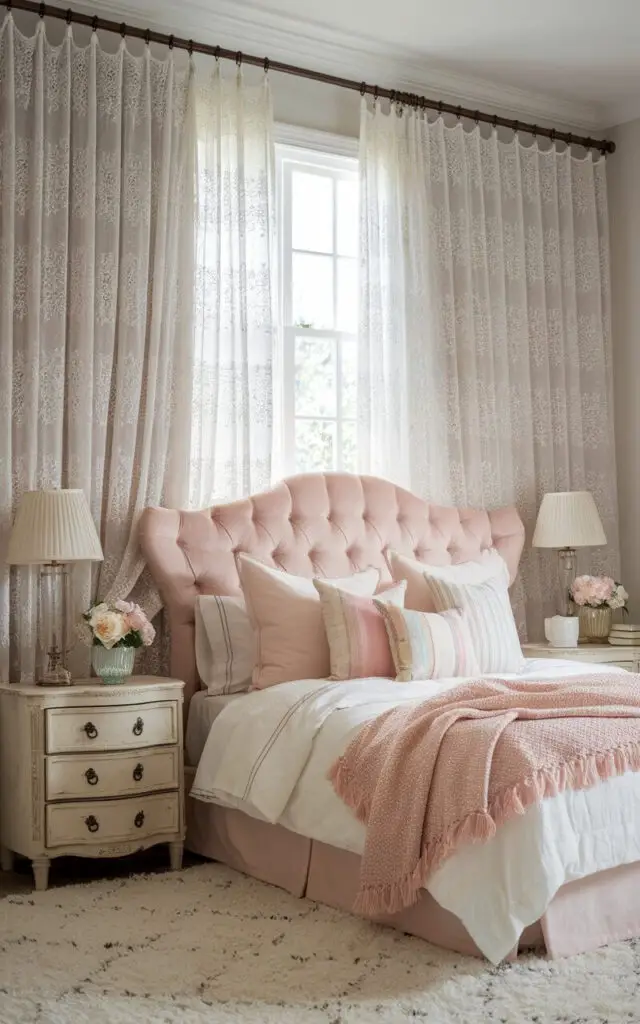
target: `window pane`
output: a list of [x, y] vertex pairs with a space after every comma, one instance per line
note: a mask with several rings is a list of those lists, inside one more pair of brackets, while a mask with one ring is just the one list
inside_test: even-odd
[[327, 176], [292, 171], [292, 245], [294, 249], [301, 249], [331, 253], [333, 249], [333, 179]]
[[356, 342], [352, 340], [343, 340], [341, 344], [342, 360], [342, 416], [356, 418], [357, 414], [357, 351]]
[[332, 257], [294, 253], [292, 257], [292, 316], [294, 325], [317, 328], [333, 328], [333, 261]]
[[358, 184], [356, 180], [348, 180], [342, 179], [337, 182], [337, 251], [342, 255], [355, 257], [358, 253], [358, 227], [359, 223]]
[[351, 421], [345, 421], [342, 425], [342, 440], [341, 463], [341, 470], [348, 472], [357, 472], [357, 426], [355, 422]]
[[337, 329], [356, 334], [358, 327], [358, 291], [357, 260], [341, 258], [338, 261], [338, 280]]
[[336, 433], [336, 421], [319, 420], [296, 420], [296, 472], [304, 472], [331, 470], [335, 469]]
[[335, 416], [337, 387], [336, 374], [336, 342], [330, 338], [324, 338], [297, 336], [295, 342], [295, 415], [316, 416]]

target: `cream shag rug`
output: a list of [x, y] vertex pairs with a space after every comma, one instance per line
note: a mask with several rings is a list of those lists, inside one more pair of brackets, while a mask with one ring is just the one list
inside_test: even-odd
[[392, 1024], [396, 1022], [526, 1024], [624, 1024], [640, 1022], [640, 942], [630, 941], [590, 954], [556, 962], [528, 955], [515, 964], [493, 969], [485, 963], [444, 952], [421, 941], [289, 895], [212, 863], [171, 874], [150, 875], [52, 889], [44, 893], [9, 896], [0, 902], [0, 1021], [4, 1024], [126, 1024], [130, 1022], [270, 1024]]

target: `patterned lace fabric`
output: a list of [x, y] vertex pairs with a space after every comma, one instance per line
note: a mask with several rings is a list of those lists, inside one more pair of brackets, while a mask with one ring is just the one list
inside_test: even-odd
[[[441, 117], [431, 124], [416, 111], [372, 109], [363, 101], [360, 148], [362, 202], [361, 225], [361, 308], [359, 406], [359, 442], [371, 472], [390, 477], [437, 502], [492, 507], [515, 502], [530, 532], [545, 491], [584, 489], [594, 493], [609, 545], [580, 553], [582, 571], [618, 571], [618, 540], [615, 454], [613, 431], [608, 224], [605, 159], [577, 158], [568, 149], [499, 141], [495, 132], [485, 139], [480, 128], [446, 127]], [[542, 636], [542, 618], [554, 610], [555, 554], [526, 549], [514, 595], [519, 628]]]
[[[148, 504], [179, 504], [186, 499], [188, 483], [189, 416], [193, 357], [191, 303], [182, 300], [193, 290], [195, 125], [193, 67], [179, 67], [172, 53], [157, 61], [146, 46], [142, 56], [132, 55], [123, 41], [114, 53], [102, 49], [94, 32], [87, 47], [76, 46], [70, 28], [60, 46], [49, 44], [42, 20], [31, 38], [21, 34], [8, 14], [0, 32], [0, 567], [17, 502], [24, 490], [45, 487], [81, 487], [89, 497], [95, 521], [101, 523], [105, 561], [93, 572], [82, 563], [72, 573], [73, 610], [86, 606], [91, 595], [124, 596], [136, 585], [153, 612], [153, 593], [145, 582], [135, 537], [136, 515]], [[17, 569], [11, 582], [5, 567], [0, 569], [0, 678], [33, 678], [38, 624], [36, 571]], [[74, 651], [75, 671], [88, 670], [88, 651]]]

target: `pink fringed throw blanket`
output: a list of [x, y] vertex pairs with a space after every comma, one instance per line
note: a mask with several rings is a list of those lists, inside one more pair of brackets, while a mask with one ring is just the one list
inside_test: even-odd
[[462, 684], [415, 707], [394, 709], [367, 723], [332, 768], [329, 776], [337, 793], [368, 827], [355, 910], [368, 915], [395, 912], [413, 903], [430, 875], [463, 842], [485, 842], [495, 834], [496, 826], [521, 813], [530, 805], [569, 789], [585, 789], [626, 771], [640, 771], [640, 676], [605, 674], [571, 678], [567, 681], [522, 683], [500, 680], [483, 680]]

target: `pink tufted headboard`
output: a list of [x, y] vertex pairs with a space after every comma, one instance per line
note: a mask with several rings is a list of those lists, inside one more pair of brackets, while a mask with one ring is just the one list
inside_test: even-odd
[[235, 555], [245, 551], [270, 564], [299, 575], [343, 576], [372, 565], [380, 569], [385, 580], [391, 578], [384, 554], [389, 547], [431, 565], [476, 560], [485, 549], [495, 545], [508, 564], [512, 582], [515, 577], [524, 543], [524, 527], [514, 507], [485, 511], [435, 506], [383, 479], [340, 473], [300, 475], [287, 479], [262, 494], [202, 511], [182, 511], [148, 507], [142, 514], [139, 530], [141, 548], [168, 610], [171, 633], [171, 675], [184, 680], [186, 702], [199, 686], [195, 661], [194, 618], [195, 598], [200, 594], [237, 595], [240, 591]]

